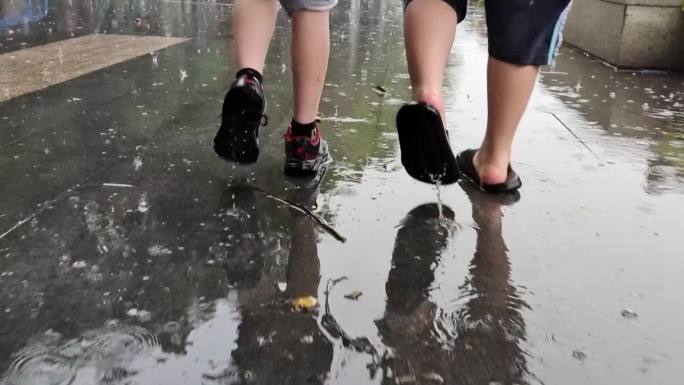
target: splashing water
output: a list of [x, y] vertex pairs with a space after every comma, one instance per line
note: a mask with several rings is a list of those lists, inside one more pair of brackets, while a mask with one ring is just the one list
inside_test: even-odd
[[55, 384], [118, 383], [136, 374], [135, 363], [136, 359], [144, 356], [158, 344], [156, 337], [144, 328], [133, 326], [119, 326], [112, 322], [111, 326], [89, 331], [77, 338], [65, 340], [61, 334], [50, 330], [32, 338], [24, 348], [15, 354], [8, 370], [0, 383], [17, 385], [43, 383]]
[[436, 191], [437, 195], [437, 204], [438, 208], [439, 216], [440, 219], [444, 219], [443, 210], [443, 205], [441, 197], [441, 181], [437, 180], [435, 184]]

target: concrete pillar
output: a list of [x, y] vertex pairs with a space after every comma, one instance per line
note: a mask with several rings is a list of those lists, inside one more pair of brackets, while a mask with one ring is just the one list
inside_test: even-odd
[[632, 68], [664, 68], [684, 70], [684, 15], [682, 0], [574, 0], [564, 31], [565, 41], [619, 67]]

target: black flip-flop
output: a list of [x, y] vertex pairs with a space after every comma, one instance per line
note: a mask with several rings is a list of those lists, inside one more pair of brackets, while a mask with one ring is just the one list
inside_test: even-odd
[[454, 183], [459, 179], [458, 169], [455, 157], [450, 146], [448, 137], [441, 118], [436, 109], [429, 104], [412, 102], [401, 107], [397, 115], [396, 121], [400, 145], [402, 164], [410, 176], [422, 182], [434, 184], [438, 182], [444, 185]]
[[458, 184], [466, 194], [473, 205], [485, 204], [489, 204], [493, 203], [505, 206], [511, 206], [518, 202], [521, 198], [520, 192], [516, 190], [506, 193], [495, 194], [484, 191], [467, 178], [462, 178]]
[[497, 184], [490, 184], [482, 183], [473, 163], [473, 159], [478, 149], [468, 149], [458, 154], [457, 159], [457, 163], [461, 174], [469, 179], [482, 190], [489, 193], [509, 193], [518, 190], [522, 185], [521, 179], [509, 164], [508, 169], [507, 177], [505, 182]]

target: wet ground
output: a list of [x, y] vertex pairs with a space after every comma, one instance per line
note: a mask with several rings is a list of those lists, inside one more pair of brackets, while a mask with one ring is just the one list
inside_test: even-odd
[[[263, 155], [254, 167], [235, 167], [218, 159], [210, 148], [223, 96], [231, 79], [230, 4], [187, 1], [119, 1], [49, 0], [32, 3], [29, 13], [23, 0], [1, 1], [0, 52], [6, 55], [93, 33], [186, 37], [190, 40], [0, 103], [0, 384], [601, 384], [680, 384], [684, 357], [684, 267], [682, 247], [684, 208], [684, 76], [669, 73], [617, 71], [570, 47], [563, 48], [555, 66], [545, 68], [515, 145], [515, 166], [525, 182], [519, 198], [488, 198], [464, 183], [437, 189], [410, 179], [401, 169], [393, 117], [410, 93], [403, 51], [400, 1], [342, 1], [333, 14], [333, 49], [321, 113], [334, 160], [320, 183], [283, 177], [282, 135], [291, 115], [288, 17], [281, 15], [268, 60], [265, 82], [270, 123], [262, 132]], [[486, 54], [484, 17], [475, 7], [459, 31], [446, 79], [447, 121], [455, 150], [478, 145], [485, 123], [484, 82]], [[347, 239], [343, 244], [309, 217], [254, 187], [309, 208]], [[315, 296], [321, 304], [312, 314], [292, 311], [290, 299]], [[388, 89], [383, 98], [372, 91], [376, 84]]]

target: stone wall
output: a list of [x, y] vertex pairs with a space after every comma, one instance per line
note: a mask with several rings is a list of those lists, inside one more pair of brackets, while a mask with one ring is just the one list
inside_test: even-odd
[[564, 33], [565, 41], [619, 67], [630, 68], [652, 68], [684, 70], [684, 13], [682, 9], [682, 0], [574, 0], [569, 14]]

